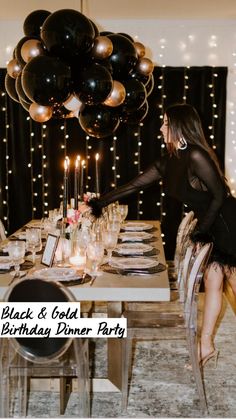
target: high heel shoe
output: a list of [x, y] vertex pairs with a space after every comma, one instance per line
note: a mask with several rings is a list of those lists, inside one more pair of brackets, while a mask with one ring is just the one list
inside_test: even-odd
[[199, 363], [200, 367], [202, 367], [203, 368], [206, 363], [211, 359], [214, 360], [214, 368], [218, 367], [217, 366], [217, 363], [219, 354], [219, 350], [214, 349], [213, 351], [201, 359], [200, 359]]

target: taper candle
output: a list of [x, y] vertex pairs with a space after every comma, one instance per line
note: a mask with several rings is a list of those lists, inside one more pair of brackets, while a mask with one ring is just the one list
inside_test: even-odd
[[98, 198], [100, 194], [99, 182], [100, 184], [99, 179], [99, 162], [98, 164], [99, 159], [99, 155], [98, 152], [95, 156], [95, 176], [96, 182], [95, 191]]
[[80, 156], [78, 155], [75, 162], [74, 180], [74, 195], [75, 205], [75, 209], [78, 209], [78, 199], [80, 183]]
[[85, 160], [82, 160], [81, 165], [81, 170], [80, 185], [80, 196], [83, 201], [84, 185], [84, 171], [86, 166], [85, 164]]
[[64, 183], [63, 194], [63, 218], [66, 218], [67, 216], [67, 212], [68, 194], [68, 185], [69, 167], [69, 159], [67, 156], [64, 161], [64, 180], [63, 185]]

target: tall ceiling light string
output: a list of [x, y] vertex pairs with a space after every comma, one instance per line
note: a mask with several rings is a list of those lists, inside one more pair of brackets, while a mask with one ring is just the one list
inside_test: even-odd
[[215, 136], [215, 122], [218, 117], [217, 106], [217, 105], [215, 102], [215, 85], [218, 75], [216, 70], [213, 66], [212, 68], [211, 79], [211, 83], [208, 85], [209, 89], [209, 93], [211, 100], [212, 108], [212, 112], [211, 125], [208, 126], [209, 132], [209, 137], [211, 141], [211, 146], [214, 150], [216, 149]]
[[[138, 174], [141, 174], [142, 173], [141, 169], [141, 165], [140, 150], [142, 145], [141, 138], [141, 126], [143, 126], [143, 123], [141, 122], [134, 133], [134, 137], [135, 136], [137, 140], [137, 144], [135, 154], [134, 164], [138, 165], [137, 166], [137, 170]], [[143, 214], [142, 208], [143, 198], [143, 190], [140, 190], [138, 194], [137, 205], [137, 219], [140, 219], [140, 215], [141, 217]]]
[[45, 142], [47, 138], [47, 125], [43, 124], [41, 127], [41, 146], [42, 144], [41, 153], [41, 163], [42, 183], [41, 182], [42, 191], [41, 189], [42, 198], [41, 203], [42, 201], [42, 211], [43, 217], [48, 215], [48, 193], [47, 172], [47, 157], [45, 153]]
[[90, 136], [88, 135], [86, 136], [85, 151], [85, 159], [86, 163], [85, 172], [85, 185], [87, 193], [89, 190], [90, 192], [90, 185], [91, 177], [89, 172], [90, 166], [91, 154], [90, 154], [92, 149], [92, 145], [90, 143]]
[[[165, 81], [164, 77], [165, 73], [165, 67], [163, 64], [162, 69], [162, 73], [159, 78], [158, 86], [157, 86], [161, 93], [160, 102], [158, 106], [160, 112], [159, 116], [160, 120], [160, 126], [162, 125], [164, 116], [164, 112], [166, 96], [165, 89]], [[166, 215], [165, 208], [165, 194], [162, 180], [159, 181], [160, 189], [160, 197], [156, 204], [159, 208], [159, 213], [158, 215], [159, 217], [161, 223]], [[164, 153], [165, 147], [165, 145], [162, 141], [161, 148], [161, 158]], [[157, 136], [158, 141], [161, 141], [162, 137], [162, 136], [159, 132]], [[164, 233], [162, 233], [163, 243], [164, 244], [165, 244]]]
[[[67, 155], [67, 141], [69, 137], [67, 133], [67, 123], [66, 119], [64, 119], [63, 123], [60, 127], [60, 129], [63, 133], [62, 141], [61, 146], [62, 151], [63, 149], [63, 155], [64, 161]], [[62, 182], [61, 187], [61, 192], [59, 196], [60, 200], [61, 203], [63, 199], [63, 189], [64, 187]]]
[[[9, 132], [8, 109], [7, 96], [5, 92], [2, 92], [1, 95], [3, 99], [2, 103], [1, 110], [3, 113], [3, 117], [5, 121], [5, 134], [3, 138], [2, 137], [3, 146], [0, 148], [6, 152], [4, 152], [5, 158], [5, 179], [2, 180], [2, 184], [0, 197], [1, 195], [2, 197], [3, 213], [3, 218], [6, 236], [8, 234], [9, 226], [9, 175], [13, 173], [11, 169], [9, 169], [9, 138], [8, 134]], [[3, 155], [2, 157], [2, 162], [3, 160]]]
[[[116, 145], [117, 137], [118, 136], [114, 135], [112, 141], [112, 147], [111, 145], [110, 150], [112, 153], [112, 166], [113, 176], [113, 180], [111, 184], [112, 189], [117, 187], [117, 178], [121, 177], [119, 176], [121, 175], [117, 174], [117, 160], [120, 158], [117, 155], [117, 150]], [[118, 157], [118, 159], [116, 158]]]
[[[188, 99], [189, 85], [189, 81], [188, 70], [191, 68], [188, 66], [184, 68], [183, 77], [183, 95], [182, 100], [183, 98], [183, 103], [188, 103]], [[188, 211], [188, 206], [185, 204], [183, 204], [182, 207], [182, 216], [185, 216]]]
[[31, 200], [31, 215], [32, 219], [36, 218], [35, 215], [37, 208], [35, 204], [35, 196], [37, 196], [37, 192], [34, 185], [36, 185], [37, 180], [35, 176], [34, 175], [34, 158], [35, 148], [33, 138], [34, 140], [32, 119], [28, 116], [26, 119], [29, 123], [29, 133], [30, 153], [30, 161], [28, 162], [28, 166], [30, 174]]

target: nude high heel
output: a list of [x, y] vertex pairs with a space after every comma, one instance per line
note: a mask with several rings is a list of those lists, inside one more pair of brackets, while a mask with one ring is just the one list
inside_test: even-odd
[[[203, 368], [206, 363], [211, 359], [214, 360], [214, 368], [218, 367], [217, 366], [217, 363], [219, 354], [219, 350], [215, 349], [215, 348], [208, 354], [202, 358], [201, 355], [201, 340], [199, 343], [199, 359], [200, 357], [199, 363], [200, 367], [202, 367]], [[211, 337], [212, 340], [211, 334], [208, 334], [206, 333], [201, 336], [204, 336]]]
[[217, 363], [219, 354], [219, 350], [214, 349], [211, 353], [207, 355], [199, 361], [199, 366], [203, 368], [206, 363], [211, 359], [214, 360], [214, 368], [217, 368]]

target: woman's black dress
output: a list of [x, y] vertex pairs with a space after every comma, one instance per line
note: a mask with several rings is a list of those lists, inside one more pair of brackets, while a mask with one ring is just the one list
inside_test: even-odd
[[214, 162], [206, 151], [198, 146], [192, 146], [188, 145], [187, 149], [178, 151], [178, 156], [166, 154], [164, 157], [154, 163], [143, 173], [128, 183], [104, 195], [98, 200], [90, 200], [90, 204], [95, 215], [106, 205], [147, 187], [155, 181], [163, 180], [164, 189], [166, 194], [175, 198], [187, 205], [188, 209], [193, 211], [198, 220], [197, 228], [192, 235], [192, 240], [197, 241], [206, 242], [213, 241], [214, 245], [211, 260], [236, 268], [236, 199], [230, 195], [229, 191], [226, 184], [220, 175]]

